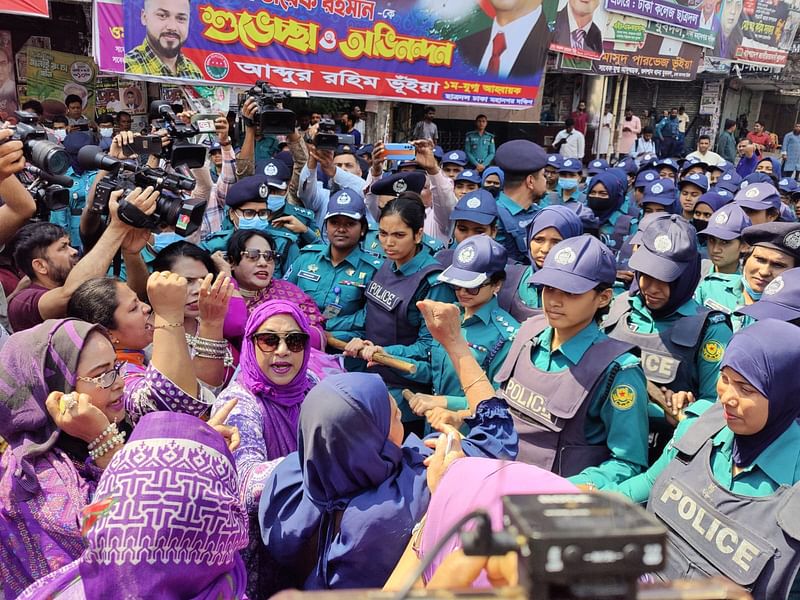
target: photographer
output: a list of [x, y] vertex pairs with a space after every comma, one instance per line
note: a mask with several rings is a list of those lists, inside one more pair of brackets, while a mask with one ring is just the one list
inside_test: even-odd
[[269, 160], [278, 152], [279, 140], [275, 136], [262, 134], [261, 130], [255, 119], [258, 109], [258, 104], [255, 98], [249, 97], [242, 106], [241, 113], [245, 120], [245, 138], [237, 158], [237, 176], [243, 177], [255, 174], [255, 165]]
[[218, 178], [209, 198], [203, 218], [201, 230], [201, 239], [205, 240], [211, 233], [222, 230], [225, 217], [226, 207], [226, 197], [230, 186], [237, 182], [236, 167], [236, 158], [229, 132], [229, 123], [225, 115], [221, 114], [215, 121], [215, 128], [221, 152], [222, 161], [221, 168], [218, 167]]
[[2, 202], [0, 209], [0, 245], [6, 244], [27, 221], [35, 214], [36, 205], [31, 195], [14, 175], [22, 171], [25, 166], [25, 161], [22, 142], [14, 140], [7, 141], [13, 134], [13, 130], [5, 129], [0, 131], [0, 198]]
[[[147, 230], [137, 229], [120, 221], [117, 214], [118, 202], [124, 191], [120, 190], [112, 194], [110, 204], [110, 223], [90, 252], [78, 261], [78, 252], [70, 246], [67, 232], [56, 225], [49, 223], [30, 223], [19, 231], [14, 242], [14, 260], [18, 268], [30, 278], [31, 286], [18, 292], [9, 302], [9, 321], [16, 332], [31, 327], [47, 319], [64, 317], [69, 299], [78, 286], [88, 279], [104, 276], [116, 252], [121, 249], [125, 255], [137, 255], [149, 235]], [[148, 187], [143, 190], [136, 188], [127, 196], [127, 201], [144, 213], [150, 215], [155, 211], [158, 192]]]

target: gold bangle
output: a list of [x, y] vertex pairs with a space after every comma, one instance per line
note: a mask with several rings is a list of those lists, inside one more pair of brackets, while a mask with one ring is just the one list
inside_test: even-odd
[[159, 329], [175, 328], [179, 328], [184, 326], [184, 325], [183, 321], [179, 323], [166, 323], [159, 325], [154, 325], [153, 328], [154, 330]]
[[483, 379], [489, 380], [486, 377], [485, 373], [482, 373], [480, 376], [471, 383], [464, 387], [463, 390], [465, 393], [473, 386], [479, 382]]

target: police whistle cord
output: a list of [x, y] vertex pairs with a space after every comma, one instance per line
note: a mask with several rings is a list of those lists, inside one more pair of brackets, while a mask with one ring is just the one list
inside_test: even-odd
[[[405, 373], [412, 374], [416, 373], [416, 366], [412, 363], [402, 360], [381, 352], [377, 352], [372, 356], [372, 361], [376, 363]], [[332, 347], [341, 351], [346, 347], [347, 343], [334, 337], [329, 332], [327, 335], [327, 344]]]
[[672, 416], [675, 420], [679, 422], [685, 419], [685, 414], [682, 408], [677, 414], [672, 414], [672, 408], [667, 403], [665, 395], [657, 385], [648, 380], [647, 383], [647, 391], [650, 398], [653, 402], [659, 406], [668, 414]]

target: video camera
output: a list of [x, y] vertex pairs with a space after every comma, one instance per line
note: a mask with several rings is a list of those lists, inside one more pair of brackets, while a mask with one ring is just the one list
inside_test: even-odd
[[161, 100], [154, 100], [150, 106], [151, 116], [160, 118], [173, 143], [162, 152], [162, 157], [169, 161], [173, 166], [185, 165], [191, 168], [199, 168], [204, 166], [206, 157], [207, 147], [202, 144], [192, 144], [187, 140], [202, 133], [195, 125], [182, 122], [177, 116], [169, 102]]
[[335, 151], [341, 145], [346, 145], [355, 146], [355, 140], [354, 135], [337, 133], [334, 119], [321, 119], [318, 124], [318, 132], [313, 139], [313, 143], [317, 149]]
[[70, 190], [74, 183], [70, 177], [48, 173], [34, 166], [28, 166], [25, 171], [34, 177], [33, 182], [27, 183], [26, 188], [33, 198], [36, 205], [36, 212], [33, 218], [39, 221], [48, 221], [52, 211], [57, 211], [69, 208], [70, 204]]
[[[254, 99], [257, 105], [258, 123], [262, 133], [282, 135], [294, 132], [297, 120], [296, 114], [288, 109], [278, 108], [277, 104], [290, 97], [290, 93], [278, 91], [271, 87], [268, 82], [258, 80], [254, 86], [247, 91], [245, 100]], [[252, 124], [252, 120], [241, 115], [246, 124]], [[240, 115], [243, 106], [244, 102], [240, 108]]]
[[196, 181], [190, 177], [180, 174], [146, 166], [140, 167], [132, 161], [114, 159], [108, 156], [97, 146], [86, 146], [79, 151], [78, 160], [82, 168], [89, 170], [103, 169], [110, 173], [96, 184], [94, 201], [89, 211], [99, 214], [108, 214], [111, 192], [122, 189], [126, 193], [137, 187], [144, 188], [150, 186], [160, 192], [155, 211], [152, 215], [146, 215], [133, 205], [124, 199], [120, 200], [118, 213], [121, 221], [136, 227], [153, 229], [162, 224], [173, 227], [178, 235], [187, 236], [195, 232], [201, 225], [206, 203], [183, 198], [184, 193], [193, 191]]
[[46, 130], [37, 124], [38, 115], [27, 111], [14, 111], [17, 122], [14, 135], [4, 141], [17, 140], [23, 142], [23, 151], [26, 161], [45, 173], [56, 175], [62, 175], [70, 168], [70, 159], [68, 154], [62, 146], [49, 140]]

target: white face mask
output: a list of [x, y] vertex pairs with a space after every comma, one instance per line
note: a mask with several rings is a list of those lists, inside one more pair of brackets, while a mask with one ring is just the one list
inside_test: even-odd
[[113, 133], [113, 128], [100, 128], [99, 131], [100, 135], [104, 138], [108, 138], [112, 137]]
[[54, 135], [57, 140], [62, 141], [64, 140], [67, 134], [67, 133], [66, 129], [57, 129], [53, 131]]

